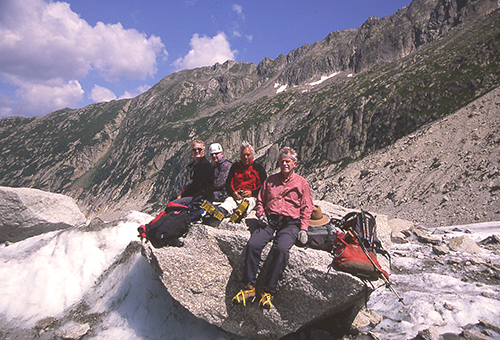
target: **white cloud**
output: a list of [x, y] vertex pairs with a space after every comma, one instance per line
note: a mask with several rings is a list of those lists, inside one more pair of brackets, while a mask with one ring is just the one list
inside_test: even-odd
[[93, 27], [71, 10], [69, 4], [64, 2], [53, 2], [47, 3], [42, 0], [2, 0], [2, 14], [0, 18], [0, 40], [0, 67], [2, 72], [33, 78], [46, 79], [57, 77], [72, 78], [85, 75], [93, 68], [109, 79], [127, 77], [131, 79], [143, 79], [154, 74], [156, 70], [156, 56], [165, 53], [161, 39], [155, 36], [148, 38], [144, 34], [132, 29], [124, 29], [120, 23], [111, 25], [99, 22]]
[[118, 99], [124, 99], [133, 98], [145, 92], [151, 88], [152, 87], [148, 85], [145, 85], [141, 86], [132, 91], [125, 91], [124, 94]]
[[234, 60], [237, 50], [231, 50], [230, 45], [225, 34], [221, 32], [212, 38], [205, 36], [199, 36], [198, 34], [194, 34], [190, 42], [191, 49], [185, 57], [177, 59], [173, 64], [177, 69], [186, 69], [212, 65], [218, 62], [222, 63], [228, 60]]
[[125, 99], [133, 98], [150, 89], [152, 87], [148, 85], [142, 85], [131, 91], [126, 91], [118, 98], [117, 97], [112, 90], [98, 85], [94, 85], [91, 92], [89, 98], [95, 102], [105, 102], [117, 99]]
[[151, 36], [148, 40], [145, 35], [135, 30], [131, 29], [124, 30], [120, 23], [112, 25], [106, 25], [100, 22], [93, 29], [96, 39], [89, 48], [93, 48], [91, 62], [95, 69], [99, 71], [107, 80], [113, 81], [123, 77], [131, 79], [144, 79], [149, 76], [153, 76], [156, 72], [156, 61], [157, 55], [161, 53], [163, 49], [163, 45], [159, 37]]
[[2, 94], [0, 94], [0, 118], [13, 115], [12, 104], [8, 97]]
[[95, 102], [105, 102], [109, 101], [114, 100], [116, 99], [116, 95], [109, 89], [98, 85], [94, 85], [91, 91], [91, 93], [89, 97], [91, 99]]
[[[116, 82], [123, 78], [142, 80], [153, 76], [157, 71], [157, 59], [165, 59], [168, 55], [160, 38], [153, 35], [148, 38], [145, 34], [133, 29], [126, 29], [120, 24], [106, 24], [99, 21], [93, 28], [76, 13], [72, 11], [68, 3], [45, 0], [0, 0], [0, 74], [4, 83], [4, 79], [21, 79], [23, 83], [18, 91], [23, 94], [45, 85], [49, 87], [52, 81], [64, 79], [70, 88], [76, 88], [73, 81], [87, 76], [92, 71], [105, 80]], [[67, 102], [66, 98], [56, 98], [60, 93], [47, 91], [45, 95], [51, 98], [41, 98], [46, 102]], [[11, 82], [5, 82], [11, 86], [21, 86]], [[59, 108], [55, 106], [51, 110]], [[6, 111], [6, 107], [0, 109]], [[32, 82], [32, 86], [27, 85]]]
[[243, 35], [241, 32], [242, 29], [241, 26], [245, 21], [245, 16], [243, 13], [243, 8], [242, 6], [237, 4], [233, 4], [232, 9], [237, 15], [238, 19], [231, 22], [230, 24], [233, 37], [239, 38]]
[[[16, 97], [20, 99], [9, 108], [15, 112], [22, 112], [29, 116], [35, 116], [42, 115], [59, 108], [68, 107], [75, 107], [80, 100], [82, 99], [84, 92], [80, 84], [77, 80], [72, 80], [66, 81], [60, 78], [47, 81], [39, 82], [33, 81], [27, 82], [21, 79], [13, 80], [19, 88], [16, 91]], [[0, 110], [7, 110], [7, 107], [4, 107]]]
[[237, 4], [233, 4], [232, 8], [233, 10], [234, 11], [239, 14], [242, 14], [243, 10], [242, 6]]

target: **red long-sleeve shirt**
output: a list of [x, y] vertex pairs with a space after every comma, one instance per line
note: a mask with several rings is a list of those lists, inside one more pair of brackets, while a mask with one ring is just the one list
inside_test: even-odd
[[245, 190], [252, 191], [252, 196], [256, 197], [259, 191], [262, 184], [267, 177], [265, 170], [260, 164], [253, 162], [248, 165], [243, 165], [240, 161], [232, 165], [229, 171], [229, 174], [226, 183], [226, 190], [229, 196], [232, 196], [234, 192], [240, 189]]

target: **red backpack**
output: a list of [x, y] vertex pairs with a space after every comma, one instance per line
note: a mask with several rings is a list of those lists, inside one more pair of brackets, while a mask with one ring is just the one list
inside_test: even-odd
[[376, 253], [387, 255], [389, 254], [382, 247], [376, 233], [376, 221], [374, 216], [364, 210], [359, 213], [353, 212], [348, 214], [342, 218], [338, 225], [341, 229], [345, 231], [344, 235], [336, 238], [333, 249], [333, 254], [334, 258], [331, 265], [337, 270], [347, 272], [360, 277], [374, 279], [382, 278], [382, 275], [388, 281], [389, 275], [386, 271], [382, 269], [377, 259]]

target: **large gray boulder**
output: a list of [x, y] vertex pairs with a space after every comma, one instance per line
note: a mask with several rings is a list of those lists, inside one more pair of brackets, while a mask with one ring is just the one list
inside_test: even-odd
[[86, 218], [80, 210], [72, 198], [61, 194], [57, 194], [29, 188], [20, 188], [0, 187], [0, 242], [16, 242], [26, 238], [50, 231], [62, 229], [83, 224], [86, 222]]
[[[184, 240], [185, 244], [182, 248], [170, 247], [155, 249], [147, 244], [143, 244], [143, 253], [155, 270], [171, 296], [194, 315], [231, 333], [254, 339], [278, 339], [303, 327], [328, 318], [353, 306], [358, 307], [364, 304], [368, 287], [357, 277], [328, 268], [333, 259], [327, 252], [293, 246], [290, 253], [290, 260], [278, 287], [278, 291], [273, 300], [274, 307], [270, 310], [262, 310], [254, 303], [245, 307], [232, 304], [232, 297], [242, 288], [241, 283], [245, 246], [252, 230], [257, 227], [257, 220], [251, 216], [241, 225], [224, 222], [217, 229], [201, 224], [194, 224]], [[341, 216], [348, 211], [339, 208]], [[263, 251], [266, 257], [270, 246]], [[327, 211], [322, 204], [322, 211]], [[258, 288], [262, 282], [257, 282]]]

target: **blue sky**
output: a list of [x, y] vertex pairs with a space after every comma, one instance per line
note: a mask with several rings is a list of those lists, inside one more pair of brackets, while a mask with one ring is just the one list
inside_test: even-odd
[[352, 0], [348, 1], [324, 0], [274, 0], [233, 1], [219, 0], [71, 0], [58, 2], [46, 0], [0, 0], [0, 117], [19, 115], [24, 116], [40, 116], [64, 107], [79, 108], [91, 103], [133, 97], [143, 92], [171, 73], [184, 69], [211, 65], [228, 60], [259, 63], [264, 57], [275, 58], [305, 44], [311, 44], [326, 37], [329, 32], [358, 27], [370, 16], [382, 17], [396, 12], [399, 8], [409, 5], [410, 0]]

